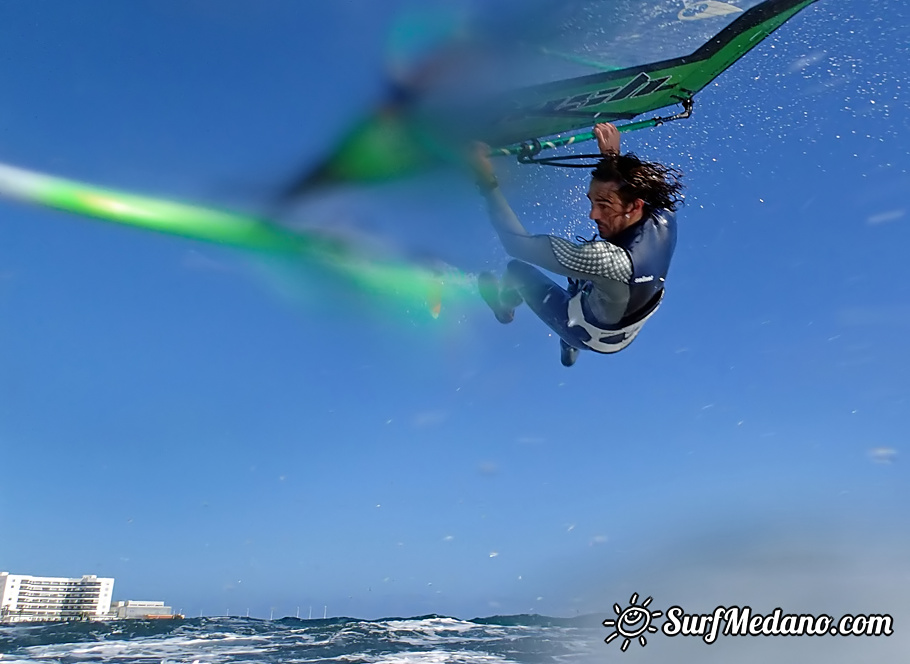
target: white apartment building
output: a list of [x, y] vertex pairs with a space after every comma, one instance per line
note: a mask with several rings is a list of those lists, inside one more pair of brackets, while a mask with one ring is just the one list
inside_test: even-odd
[[86, 619], [101, 619], [108, 616], [110, 609], [114, 579], [87, 575], [80, 578], [50, 577], [40, 577], [25, 575], [14, 575], [0, 571], [0, 622], [56, 621]]
[[170, 606], [166, 606], [163, 601], [151, 601], [128, 600], [124, 601], [117, 601], [111, 607], [111, 617], [118, 619], [140, 619], [171, 618], [175, 617]]

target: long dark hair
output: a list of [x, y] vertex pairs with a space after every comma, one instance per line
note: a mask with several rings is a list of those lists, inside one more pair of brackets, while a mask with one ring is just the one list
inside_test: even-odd
[[682, 173], [676, 168], [642, 160], [632, 153], [620, 154], [613, 153], [605, 155], [591, 172], [593, 178], [602, 182], [615, 182], [618, 186], [617, 192], [624, 203], [630, 203], [637, 199], [641, 199], [652, 208], [674, 211], [684, 202], [681, 193], [683, 186], [681, 181]]

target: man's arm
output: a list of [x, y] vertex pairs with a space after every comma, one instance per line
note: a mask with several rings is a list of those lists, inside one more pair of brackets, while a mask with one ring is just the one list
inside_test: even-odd
[[598, 147], [601, 154], [620, 153], [620, 133], [612, 123], [599, 123], [594, 126], [593, 132], [597, 141]]
[[487, 204], [489, 214], [492, 224], [506, 251], [512, 257], [531, 262], [536, 262], [534, 258], [546, 241], [544, 236], [531, 234], [525, 229], [500, 190], [496, 187], [482, 191]]
[[471, 164], [474, 170], [478, 186], [486, 201], [491, 222], [507, 253], [514, 258], [538, 265], [550, 270], [554, 258], [547, 235], [533, 235], [526, 230], [510, 206], [500, 190], [489, 156], [489, 147], [479, 142], [474, 147]]
[[605, 277], [626, 283], [631, 279], [632, 271], [631, 259], [624, 249], [605, 241], [594, 242], [578, 245], [556, 236], [530, 234], [520, 222], [500, 190], [488, 156], [489, 148], [479, 143], [475, 148], [472, 162], [479, 187], [487, 202], [491, 221], [507, 253], [514, 258], [537, 265], [551, 272], [577, 279], [587, 279]]

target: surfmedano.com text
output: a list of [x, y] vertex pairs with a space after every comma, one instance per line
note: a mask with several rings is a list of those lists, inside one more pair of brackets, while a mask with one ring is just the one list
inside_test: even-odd
[[832, 617], [824, 614], [815, 616], [808, 614], [783, 614], [781, 608], [777, 608], [770, 614], [753, 613], [749, 606], [737, 607], [718, 606], [712, 614], [686, 614], [681, 606], [673, 606], [666, 611], [666, 620], [660, 629], [666, 636], [699, 636], [708, 644], [714, 643], [719, 635], [736, 636], [891, 636], [893, 619], [890, 615], [856, 615], [846, 614], [836, 620]]

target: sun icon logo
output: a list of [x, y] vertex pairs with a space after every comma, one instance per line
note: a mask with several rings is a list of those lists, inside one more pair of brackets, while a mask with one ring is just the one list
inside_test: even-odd
[[618, 604], [614, 604], [614, 610], [617, 615], [617, 619], [605, 619], [602, 624], [606, 627], [613, 627], [614, 631], [605, 638], [605, 643], [609, 643], [620, 636], [624, 637], [621, 647], [621, 651], [626, 651], [632, 639], [637, 639], [642, 647], [646, 646], [647, 642], [645, 634], [649, 632], [655, 633], [659, 630], [651, 624], [653, 620], [661, 616], [661, 611], [651, 611], [647, 609], [653, 598], [649, 596], [639, 607], [637, 603], [639, 595], [635, 592], [630, 599], [630, 605], [623, 610]]

